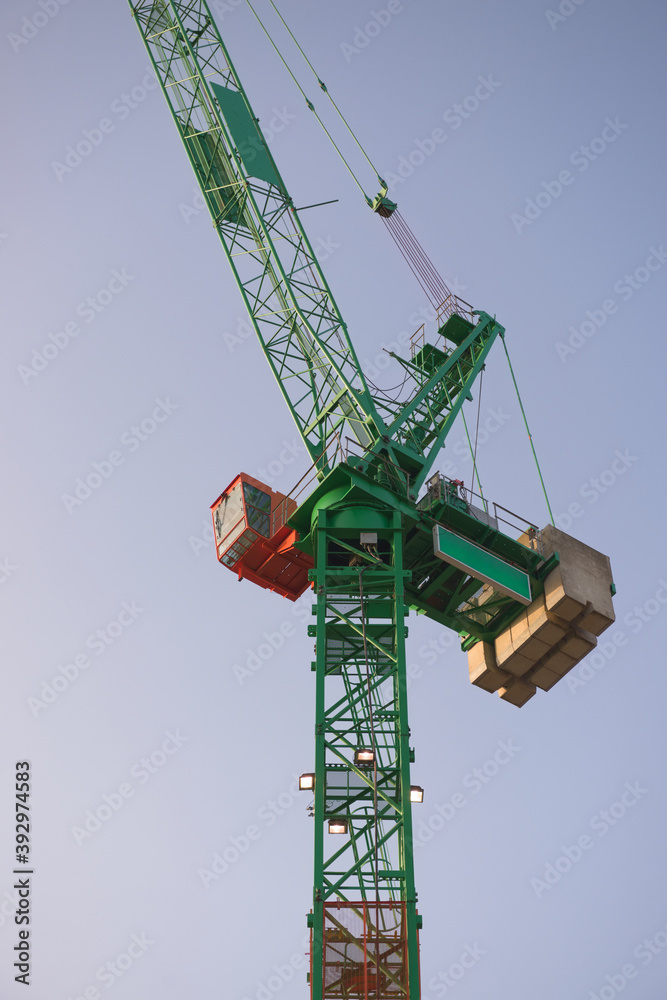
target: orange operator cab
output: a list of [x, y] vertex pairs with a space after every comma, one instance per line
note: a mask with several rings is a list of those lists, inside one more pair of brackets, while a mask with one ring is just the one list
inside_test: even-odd
[[238, 573], [238, 579], [248, 579], [262, 587], [275, 591], [295, 602], [309, 586], [308, 572], [313, 566], [313, 560], [294, 546], [299, 536], [286, 522], [297, 506], [294, 501], [248, 475], [240, 473], [211, 506], [217, 555], [219, 562]]

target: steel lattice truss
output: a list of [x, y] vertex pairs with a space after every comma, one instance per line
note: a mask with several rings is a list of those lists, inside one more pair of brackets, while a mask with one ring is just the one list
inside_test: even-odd
[[149, 0], [130, 4], [263, 350], [321, 479], [344, 456], [340, 444], [349, 436], [363, 448], [367, 463], [399, 469], [397, 490], [414, 493], [424, 480], [500, 327], [484, 313], [464, 344], [441, 355], [437, 369], [403, 361], [414, 381], [414, 394], [405, 401], [394, 401], [380, 391], [370, 392], [339, 311], [287, 190], [263, 137], [205, 0]]
[[[298, 216], [261, 133], [252, 112], [205, 1], [149, 0], [131, 4], [135, 17], [265, 353], [314, 462], [319, 461], [323, 475], [328, 470], [327, 445], [341, 435], [343, 425], [365, 449], [383, 430], [341, 317]], [[247, 113], [243, 143], [233, 136], [221, 112], [220, 100], [230, 94], [242, 97]], [[254, 176], [258, 171], [267, 174], [274, 183]]]
[[[368, 519], [368, 512], [349, 511], [338, 513], [320, 510], [318, 516], [315, 580], [317, 625], [310, 629], [317, 637], [316, 686], [315, 867], [312, 976], [321, 974], [326, 923], [333, 920], [331, 906], [341, 903], [394, 904], [405, 908], [405, 937], [407, 970], [400, 990], [394, 969], [396, 995], [418, 997], [417, 920], [412, 854], [412, 827], [409, 766], [410, 758], [406, 681], [404, 588], [406, 575], [402, 566], [402, 526], [399, 512], [376, 513], [381, 537], [380, 547], [363, 548], [359, 543], [358, 518]], [[324, 983], [313, 978], [313, 997], [346, 995], [326, 992]], [[336, 836], [327, 834], [329, 820], [347, 824], [346, 832]], [[356, 760], [359, 749], [372, 751], [374, 762], [366, 765]], [[390, 977], [390, 967], [381, 974]]]

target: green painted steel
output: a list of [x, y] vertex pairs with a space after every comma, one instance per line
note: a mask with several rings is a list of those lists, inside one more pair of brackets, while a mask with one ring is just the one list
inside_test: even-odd
[[[402, 568], [403, 528], [400, 512], [359, 506], [360, 495], [343, 503], [325, 504], [314, 512], [313, 533], [317, 567], [311, 572], [316, 596], [316, 624], [310, 632], [317, 635], [315, 751], [315, 842], [311, 981], [313, 998], [341, 995], [328, 992], [323, 981], [323, 940], [326, 906], [336, 901], [394, 903], [404, 905], [406, 961], [402, 976], [392, 978], [397, 995], [419, 1000], [418, 936], [412, 846], [412, 805], [410, 801], [410, 761], [405, 644], [406, 635], [404, 589], [409, 573]], [[345, 834], [327, 834], [331, 819], [343, 820], [349, 825]], [[372, 750], [375, 760], [370, 766], [354, 762], [359, 749]], [[377, 544], [361, 546], [359, 525], [377, 536]]]
[[[265, 354], [314, 463], [325, 474], [340, 456], [340, 441], [349, 435], [364, 449], [387, 432], [369, 392], [345, 326], [298, 215], [260, 130], [248, 133], [248, 119], [256, 120], [205, 0], [146, 0], [130, 2], [131, 8]], [[261, 160], [263, 178], [252, 175]], [[221, 106], [215, 94], [225, 91]], [[234, 131], [243, 145], [237, 148]], [[247, 113], [238, 111], [243, 102]]]
[[[324, 984], [326, 926], [352, 941], [331, 907], [348, 903], [376, 925], [379, 946], [379, 917], [398, 908], [405, 947], [403, 962], [380, 969], [392, 996], [420, 1000], [417, 896], [414, 885], [405, 642], [410, 607], [461, 633], [464, 644], [494, 637], [522, 608], [519, 598], [499, 589], [480, 601], [479, 564], [446, 565], [433, 551], [433, 528], [441, 524], [493, 556], [490, 563], [510, 564], [529, 578], [533, 595], [541, 592], [540, 556], [501, 531], [493, 518], [456, 494], [456, 485], [432, 476], [426, 494], [416, 502], [447, 436], [503, 327], [490, 314], [447, 306], [439, 346], [425, 344], [408, 359], [395, 358], [405, 371], [406, 397], [398, 402], [367, 384], [341, 316], [205, 0], [130, 0], [130, 5], [263, 350], [305, 444], [320, 483], [288, 521], [300, 534], [299, 546], [314, 557], [315, 625], [308, 630], [316, 639], [315, 684], [315, 844], [311, 984], [311, 1000], [350, 995], [347, 984]], [[359, 749], [373, 750], [374, 762], [370, 768], [354, 758]], [[344, 834], [326, 833], [332, 818], [348, 823]]]
[[494, 554], [444, 527], [438, 525], [433, 528], [434, 553], [439, 558], [464, 571], [473, 577], [489, 584], [498, 592], [514, 598], [526, 606], [532, 602], [530, 577], [527, 573], [504, 561]]
[[401, 359], [413, 386], [412, 398], [399, 403], [368, 387], [340, 313], [250, 105], [205, 0], [129, 0], [131, 8], [265, 354], [311, 458], [322, 479], [339, 462], [349, 458], [347, 438], [359, 443], [365, 464], [377, 477], [391, 477], [394, 490], [416, 497], [461, 406], [484, 363], [493, 339], [503, 328], [483, 312], [474, 328], [461, 318], [452, 342], [455, 349], [441, 354], [442, 365], [434, 369], [430, 361], [423, 366], [419, 357], [407, 362]]
[[247, 103], [242, 93], [212, 82], [211, 87], [231, 134], [248, 176], [263, 180], [269, 184], [281, 186], [281, 181], [268, 153], [268, 149], [263, 136], [256, 122], [252, 117]]

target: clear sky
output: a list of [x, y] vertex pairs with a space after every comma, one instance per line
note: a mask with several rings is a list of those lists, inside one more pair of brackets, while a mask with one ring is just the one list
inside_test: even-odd
[[[0, 997], [23, 995], [13, 976], [14, 762], [32, 763], [32, 999], [114, 998], [306, 999], [304, 938], [312, 888], [312, 827], [293, 777], [313, 767], [314, 694], [308, 600], [296, 606], [234, 577], [217, 564], [208, 533], [208, 506], [241, 469], [287, 491], [306, 470], [305, 454], [257, 344], [247, 336], [242, 303], [209, 220], [195, 196], [194, 179], [125, 0], [5, 0], [0, 9], [0, 85], [4, 146], [0, 225], [3, 333], [0, 402], [4, 435], [0, 536], [0, 648], [3, 666], [0, 787]], [[611, 556], [618, 617], [585, 665], [519, 710], [471, 686], [455, 636], [422, 619], [410, 621], [411, 723], [424, 804], [415, 808], [423, 997], [601, 1000], [663, 1000], [667, 976], [664, 723], [667, 574], [664, 519], [665, 352], [661, 321], [667, 278], [665, 5], [657, 0], [566, 0], [551, 7], [537, 0], [334, 0], [317, 4], [283, 0], [279, 7], [391, 186], [391, 195], [445, 277], [467, 300], [502, 321], [554, 511], [562, 528]], [[382, 351], [414, 332], [426, 301], [377, 218], [369, 210], [242, 3], [218, 0], [212, 8], [294, 199], [301, 205], [337, 198], [339, 203], [307, 212], [305, 220], [363, 365], [385, 387], [399, 381]], [[481, 408], [480, 472], [487, 496], [543, 525], [548, 517], [504, 357], [499, 350], [488, 365]], [[470, 484], [470, 465], [457, 427], [439, 463]], [[241, 670], [267, 643], [273, 650], [249, 679]], [[233, 862], [213, 879], [202, 875], [225, 850]], [[351, 147], [346, 147], [371, 190], [373, 179]], [[313, 99], [325, 111], [320, 92], [301, 74]]]

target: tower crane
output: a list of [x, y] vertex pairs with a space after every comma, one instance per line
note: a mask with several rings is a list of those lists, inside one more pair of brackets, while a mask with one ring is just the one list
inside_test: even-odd
[[[369, 384], [359, 364], [347, 328], [205, 0], [129, 0], [132, 11], [264, 353], [304, 443], [313, 468], [296, 489], [286, 496], [242, 472], [212, 504], [217, 559], [239, 576], [294, 601], [312, 586], [315, 690], [315, 768], [299, 780], [314, 796], [314, 888], [307, 924], [311, 928], [310, 993], [312, 1000], [419, 999], [419, 929], [413, 862], [412, 807], [424, 791], [411, 783], [405, 644], [410, 609], [460, 633], [473, 683], [520, 707], [540, 688], [547, 691], [596, 644], [596, 638], [614, 619], [611, 597], [614, 590], [608, 558], [550, 525], [541, 531], [431, 470], [495, 342], [506, 333], [496, 318], [447, 293], [439, 304], [436, 338], [413, 341], [410, 359], [395, 358], [404, 370], [408, 396], [397, 402]], [[370, 207], [386, 219], [395, 211], [384, 184]]]

